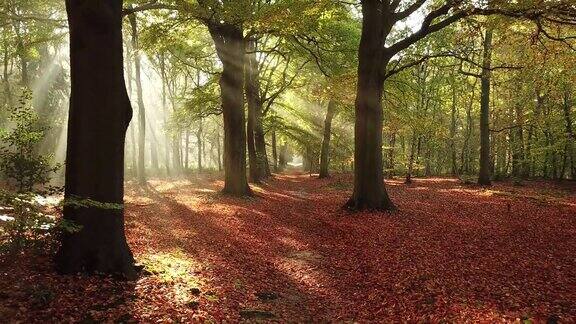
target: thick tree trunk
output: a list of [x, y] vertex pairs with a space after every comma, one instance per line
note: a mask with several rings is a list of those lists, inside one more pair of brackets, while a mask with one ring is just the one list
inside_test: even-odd
[[478, 180], [479, 185], [491, 185], [490, 164], [490, 132], [489, 128], [490, 124], [489, 120], [490, 114], [490, 103], [491, 69], [492, 43], [493, 30], [489, 27], [486, 31], [484, 41], [484, 48], [481, 83], [481, 105], [480, 128], [480, 166]]
[[126, 130], [132, 116], [132, 111], [124, 83], [122, 45], [122, 1], [110, 0], [66, 0], [70, 32], [71, 93], [68, 130], [64, 218], [82, 227], [80, 231], [63, 235], [61, 246], [56, 256], [57, 269], [62, 273], [92, 272], [119, 273], [132, 280], [136, 275], [133, 257], [126, 241], [124, 230], [123, 185], [124, 147]]
[[[130, 163], [131, 167], [130, 172], [131, 177], [137, 177], [137, 146], [135, 134], [135, 126], [132, 122], [128, 128], [127, 132], [128, 132], [130, 137], [128, 143], [127, 147], [124, 147], [126, 151], [129, 147]], [[132, 85], [133, 81], [132, 66], [132, 59], [131, 61], [132, 53], [132, 47], [131, 43], [127, 42], [126, 44], [125, 67], [125, 75], [127, 78], [126, 82], [128, 94], [129, 98], [131, 98], [133, 91]]]
[[141, 80], [141, 63], [139, 45], [137, 30], [137, 23], [135, 13], [128, 16], [131, 25], [132, 39], [132, 44], [135, 67], [135, 76], [138, 107], [138, 149], [138, 181], [141, 185], [146, 183], [145, 154], [145, 144], [146, 122], [145, 108], [143, 98], [143, 94]]
[[378, 210], [392, 210], [396, 208], [389, 198], [384, 185], [382, 157], [382, 142], [383, 116], [382, 97], [384, 80], [382, 74], [388, 61], [383, 55], [383, 45], [385, 32], [380, 11], [382, 6], [376, 2], [363, 2], [363, 21], [359, 52], [358, 85], [355, 106], [355, 148], [354, 171], [354, 193], [345, 206], [350, 209], [357, 210], [367, 209]]
[[263, 124], [263, 120], [261, 117], [256, 119], [256, 122], [254, 132], [254, 137], [256, 149], [258, 160], [261, 164], [265, 177], [268, 177], [272, 175], [268, 158], [265, 139], [265, 134]]
[[260, 93], [260, 84], [258, 63], [256, 57], [256, 46], [255, 41], [248, 41], [246, 50], [247, 50], [245, 65], [245, 87], [248, 110], [247, 139], [249, 158], [249, 167], [250, 181], [258, 183], [263, 179], [270, 175], [270, 170], [267, 157], [263, 126], [263, 114], [262, 99]]
[[324, 133], [323, 140], [321, 148], [320, 165], [319, 178], [325, 178], [329, 177], [329, 160], [330, 144], [332, 129], [332, 121], [336, 113], [336, 101], [330, 100], [328, 104], [327, 113], [325, 118], [324, 127]]
[[256, 92], [253, 80], [250, 80], [249, 63], [246, 63], [245, 73], [246, 79], [245, 85], [246, 89], [246, 96], [248, 109], [247, 132], [247, 143], [249, 166], [249, 180], [254, 183], [259, 183], [263, 175], [259, 167], [254, 137], [254, 126], [256, 117], [255, 114], [256, 106], [258, 105], [257, 101], [259, 96]]
[[243, 73], [245, 49], [242, 28], [236, 25], [213, 22], [208, 24], [209, 31], [214, 41], [218, 55], [223, 65], [223, 69], [220, 79], [221, 96], [224, 122], [224, 158], [225, 182], [223, 193], [238, 196], [244, 196], [251, 195], [251, 191], [248, 185], [246, 170], [246, 130], [245, 125]]

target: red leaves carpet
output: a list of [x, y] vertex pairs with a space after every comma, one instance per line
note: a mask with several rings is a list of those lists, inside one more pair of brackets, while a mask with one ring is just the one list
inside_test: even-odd
[[520, 188], [506, 182], [488, 189], [465, 185], [451, 179], [417, 179], [410, 186], [398, 181], [388, 181], [388, 190], [400, 211], [392, 214], [366, 213], [351, 214], [340, 208], [350, 194], [351, 176], [343, 175], [324, 180], [294, 174], [280, 176], [261, 186], [255, 186], [256, 198], [240, 199], [220, 196], [217, 192], [222, 186], [221, 181], [206, 177], [177, 182], [153, 181], [145, 188], [129, 187], [127, 201], [127, 235], [136, 258], [146, 266], [146, 273], [136, 283], [118, 282], [107, 278], [80, 276], [61, 277], [53, 274], [49, 258], [22, 258], [0, 269], [0, 321], [76, 321], [80, 320], [142, 322], [204, 321], [270, 320], [283, 322], [352, 321], [364, 322], [397, 320], [412, 321], [516, 321], [525, 319], [568, 322], [576, 321], [576, 189], [574, 183], [561, 185], [550, 182], [528, 182]]

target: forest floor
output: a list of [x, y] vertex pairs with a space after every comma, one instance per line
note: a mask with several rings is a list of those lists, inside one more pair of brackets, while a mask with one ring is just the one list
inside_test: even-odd
[[215, 175], [172, 182], [153, 180], [145, 188], [128, 184], [126, 223], [127, 237], [137, 260], [145, 266], [145, 274], [136, 282], [124, 282], [105, 277], [55, 275], [49, 257], [24, 255], [0, 269], [0, 322], [134, 322], [245, 321], [306, 322], [364, 322], [398, 320], [412, 322], [517, 321], [576, 322], [576, 184], [533, 181], [517, 186], [505, 181], [487, 189], [448, 178], [417, 179], [409, 186], [398, 180], [387, 181], [388, 191], [400, 210], [394, 213], [350, 213], [340, 208], [351, 193], [351, 175], [337, 175], [324, 181], [300, 173], [277, 176], [261, 186], [253, 186], [256, 198], [238, 199], [220, 196], [217, 191], [224, 185]]

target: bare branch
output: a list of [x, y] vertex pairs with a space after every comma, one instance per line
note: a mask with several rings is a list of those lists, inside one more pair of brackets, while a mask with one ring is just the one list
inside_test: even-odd
[[459, 0], [457, 1], [448, 1], [443, 5], [429, 13], [424, 19], [420, 29], [407, 37], [399, 41], [386, 49], [390, 56], [392, 56], [407, 48], [418, 41], [424, 38], [428, 35], [438, 31], [469, 15], [469, 13], [461, 10], [456, 12], [440, 21], [436, 23], [432, 24], [434, 20], [449, 13], [453, 6], [463, 1]]

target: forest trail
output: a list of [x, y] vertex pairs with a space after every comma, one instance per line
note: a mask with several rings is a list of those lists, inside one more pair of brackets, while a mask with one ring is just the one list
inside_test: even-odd
[[247, 199], [237, 199], [218, 195], [223, 183], [215, 175], [175, 182], [151, 181], [146, 188], [128, 184], [126, 222], [128, 240], [137, 260], [145, 265], [147, 274], [133, 284], [88, 276], [60, 277], [52, 274], [51, 263], [41, 258], [20, 259], [12, 272], [2, 271], [0, 300], [11, 301], [0, 309], [0, 315], [19, 320], [57, 320], [184, 321], [210, 319], [216, 321], [263, 320], [301, 322], [308, 321], [378, 321], [401, 318], [408, 321], [460, 321], [533, 319], [571, 321], [576, 320], [576, 187], [574, 183], [528, 182], [522, 187], [500, 182], [489, 189], [461, 184], [458, 180], [441, 178], [417, 179], [409, 186], [398, 180], [387, 181], [390, 194], [401, 211], [391, 214], [365, 212], [352, 214], [340, 208], [351, 192], [351, 175], [337, 175], [329, 179], [319, 180], [306, 174], [291, 173], [279, 176], [260, 186], [252, 186], [257, 196]]

